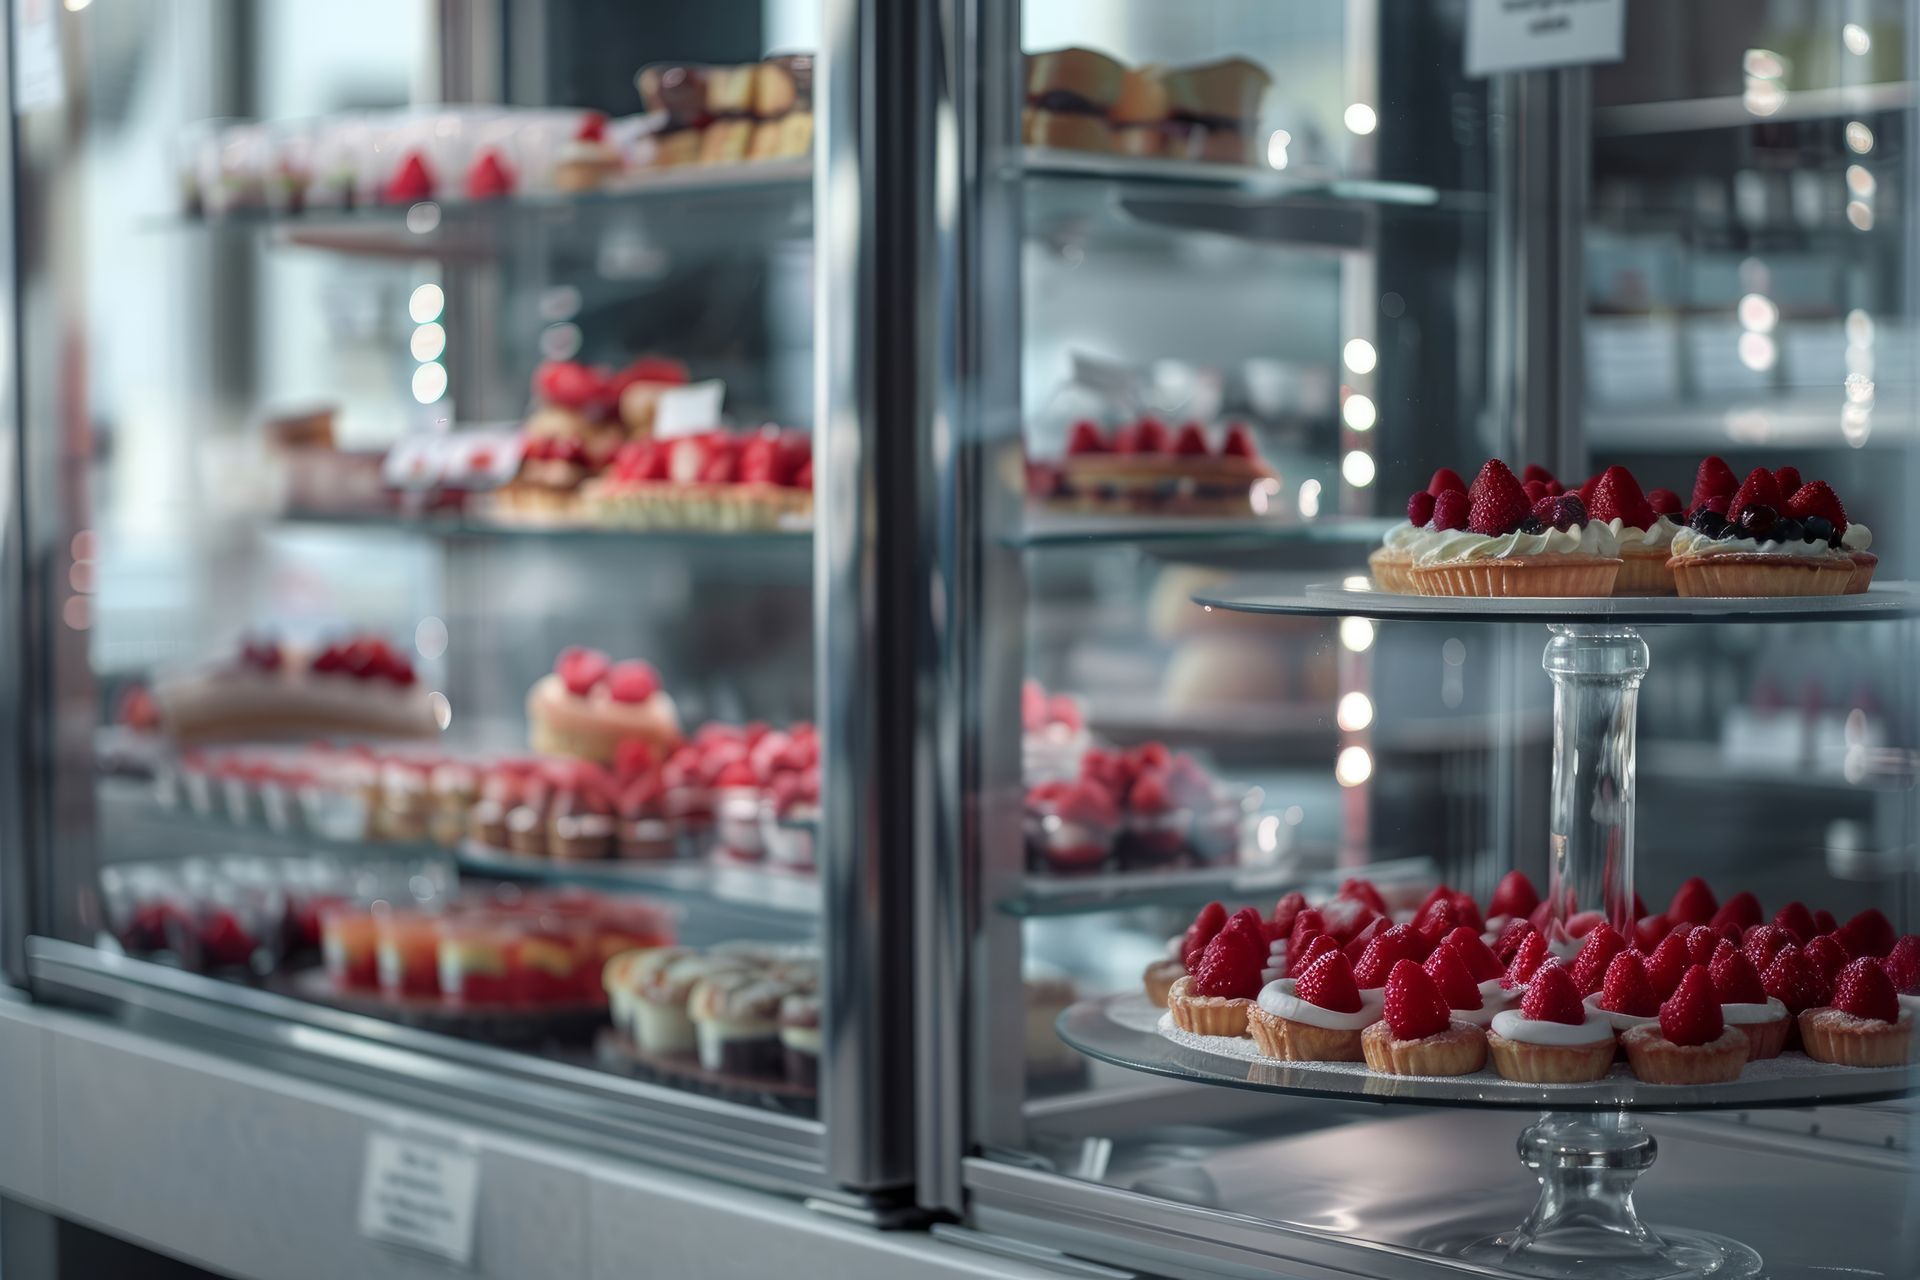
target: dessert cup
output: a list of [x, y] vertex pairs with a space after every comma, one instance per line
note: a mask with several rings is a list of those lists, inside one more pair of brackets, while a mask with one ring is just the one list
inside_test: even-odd
[[1715, 1039], [1699, 1045], [1680, 1045], [1668, 1039], [1657, 1022], [1635, 1027], [1622, 1034], [1621, 1045], [1636, 1076], [1647, 1084], [1696, 1085], [1729, 1082], [1738, 1078], [1748, 1058], [1750, 1043], [1745, 1033], [1733, 1026], [1726, 1026]]
[[1467, 1074], [1484, 1067], [1487, 1057], [1487, 1037], [1480, 1028], [1458, 1020], [1451, 1020], [1447, 1029], [1433, 1035], [1411, 1040], [1396, 1040], [1388, 1023], [1383, 1020], [1368, 1026], [1362, 1034], [1363, 1058], [1373, 1071], [1391, 1075], [1450, 1076]]
[[1860, 1017], [1830, 1006], [1802, 1010], [1798, 1018], [1798, 1027], [1806, 1054], [1815, 1060], [1840, 1065], [1863, 1067], [1887, 1067], [1903, 1065], [1912, 1059], [1915, 1035], [1915, 1018], [1910, 1010], [1903, 1008], [1897, 1020], [1892, 1022]]
[[1320, 1027], [1271, 1014], [1256, 1005], [1248, 1011], [1247, 1018], [1250, 1033], [1260, 1052], [1267, 1057], [1288, 1061], [1365, 1061], [1362, 1041], [1364, 1028], [1352, 1030]]
[[1168, 992], [1167, 1005], [1177, 1028], [1196, 1034], [1236, 1037], [1246, 1035], [1248, 1028], [1248, 1011], [1255, 1004], [1252, 1000], [1235, 997], [1206, 996], [1190, 993], [1191, 976], [1183, 976], [1174, 981]]
[[[1611, 1069], [1617, 1046], [1613, 1029], [1604, 1023], [1590, 1021], [1582, 1025], [1533, 1021], [1513, 1009], [1497, 1016], [1487, 1034], [1489, 1054], [1497, 1073], [1507, 1079], [1527, 1083], [1578, 1083], [1601, 1079]], [[1521, 1039], [1522, 1034], [1536, 1038]]]

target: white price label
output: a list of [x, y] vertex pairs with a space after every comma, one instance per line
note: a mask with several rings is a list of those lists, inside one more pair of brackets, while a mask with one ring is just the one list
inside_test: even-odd
[[369, 1133], [359, 1207], [359, 1230], [367, 1238], [420, 1250], [468, 1269], [472, 1265], [479, 1173], [476, 1153], [423, 1135]]
[[716, 379], [667, 389], [661, 392], [655, 410], [653, 434], [658, 440], [702, 433], [722, 425], [721, 412], [726, 389], [724, 381]]
[[1623, 56], [1625, 0], [1471, 0], [1467, 15], [1466, 44], [1466, 74], [1481, 77], [1499, 73], [1619, 60]]

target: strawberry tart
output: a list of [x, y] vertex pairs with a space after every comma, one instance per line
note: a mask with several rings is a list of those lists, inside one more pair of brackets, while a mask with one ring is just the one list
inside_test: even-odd
[[747, 432], [718, 429], [669, 439], [636, 439], [620, 447], [604, 474], [588, 482], [580, 493], [585, 512], [594, 523], [611, 527], [648, 529], [665, 528], [736, 532], [805, 527], [811, 517], [813, 472], [809, 434], [770, 426]]
[[1566, 966], [1554, 961], [1540, 963], [1526, 984], [1520, 1007], [1496, 1014], [1487, 1036], [1489, 1053], [1498, 1073], [1506, 1079], [1529, 1083], [1570, 1083], [1596, 1080], [1606, 1075], [1615, 1057], [1616, 1041], [1610, 1024], [1594, 1016], [1582, 1004]]
[[1662, 1003], [1657, 1021], [1633, 1027], [1621, 1035], [1621, 1045], [1637, 1078], [1653, 1084], [1696, 1085], [1730, 1082], [1739, 1076], [1751, 1049], [1747, 1036], [1737, 1028], [1727, 1025], [1707, 966], [1698, 964], [1690, 967], [1672, 996]]
[[1798, 1027], [1807, 1055], [1819, 1061], [1850, 1066], [1873, 1067], [1900, 1066], [1910, 1061], [1914, 1050], [1916, 1014], [1904, 1006], [1881, 961], [1867, 954], [1846, 964], [1834, 978], [1830, 1006], [1805, 1009], [1798, 1016]]
[[1334, 950], [1314, 961], [1299, 977], [1270, 981], [1258, 991], [1256, 1004], [1246, 1016], [1255, 1045], [1267, 1057], [1291, 1061], [1365, 1061], [1363, 1034], [1380, 1018], [1384, 1003], [1383, 991], [1362, 992], [1344, 952]]
[[1236, 1037], [1247, 1034], [1249, 1009], [1263, 993], [1262, 973], [1270, 950], [1258, 913], [1249, 907], [1235, 914], [1199, 955], [1190, 973], [1176, 980], [1168, 991], [1167, 1004], [1175, 1025], [1181, 1030], [1199, 1034]]
[[1434, 472], [1426, 488], [1409, 496], [1406, 523], [1392, 526], [1384, 536], [1383, 545], [1368, 556], [1368, 566], [1377, 586], [1384, 591], [1406, 594], [1415, 593], [1411, 570], [1415, 557], [1440, 534], [1433, 524], [1434, 509], [1440, 496], [1448, 492], [1466, 493], [1467, 485], [1452, 469], [1443, 467]]
[[440, 730], [428, 696], [406, 656], [375, 635], [360, 635], [313, 651], [269, 640], [246, 640], [236, 658], [161, 678], [152, 690], [162, 726], [177, 744], [191, 744], [231, 740], [321, 736], [337, 734], [373, 737], [431, 737]]
[[1621, 566], [1616, 539], [1605, 525], [1591, 518], [1576, 494], [1546, 495], [1531, 503], [1521, 481], [1498, 459], [1487, 460], [1466, 493], [1451, 489], [1435, 498], [1430, 522], [1435, 535], [1414, 554], [1409, 576], [1417, 594], [1442, 596], [1603, 596], [1611, 593]]
[[1746, 1036], [1749, 1046], [1748, 1061], [1776, 1058], [1784, 1049], [1793, 1020], [1783, 1002], [1765, 992], [1762, 980], [1749, 956], [1723, 939], [1716, 948], [1709, 970], [1724, 1022]]
[[1795, 468], [1755, 469], [1731, 493], [1721, 492], [1732, 476], [1721, 459], [1709, 458], [1702, 463], [1687, 527], [1674, 534], [1668, 566], [1681, 596], [1823, 596], [1865, 592], [1878, 560], [1871, 552], [1872, 533], [1863, 525], [1850, 521], [1838, 496], [1825, 481], [1802, 482]]
[[526, 701], [533, 749], [543, 754], [569, 756], [611, 765], [622, 740], [637, 739], [648, 743], [663, 755], [678, 745], [682, 731], [672, 697], [662, 689], [657, 675], [648, 664], [635, 660], [614, 663], [599, 651], [575, 647], [561, 652], [553, 671], [533, 684]]
[[1579, 495], [1593, 519], [1606, 525], [1617, 546], [1622, 565], [1614, 586], [1615, 595], [1674, 595], [1674, 579], [1667, 565], [1673, 539], [1680, 528], [1671, 517], [1680, 513], [1678, 495], [1662, 488], [1645, 495], [1634, 477], [1624, 466], [1610, 466], [1583, 485]]
[[1648, 974], [1644, 958], [1634, 951], [1622, 951], [1609, 962], [1600, 989], [1587, 997], [1585, 1001], [1589, 1014], [1607, 1022], [1617, 1033], [1658, 1021], [1661, 1001]]
[[1451, 1076], [1467, 1074], [1486, 1065], [1487, 1038], [1480, 1026], [1452, 1017], [1450, 1002], [1429, 972], [1411, 960], [1397, 961], [1384, 987], [1383, 1019], [1368, 1026], [1362, 1034], [1363, 1057], [1373, 1071], [1390, 1075]]
[[1200, 423], [1190, 421], [1173, 434], [1158, 418], [1144, 417], [1106, 436], [1095, 421], [1084, 420], [1074, 423], [1064, 458], [1054, 467], [1034, 467], [1030, 478], [1042, 497], [1057, 505], [1084, 511], [1202, 515], [1245, 515], [1255, 509], [1252, 493], [1256, 487], [1273, 483], [1274, 473], [1260, 455], [1246, 426], [1230, 422], [1217, 449], [1211, 446]]

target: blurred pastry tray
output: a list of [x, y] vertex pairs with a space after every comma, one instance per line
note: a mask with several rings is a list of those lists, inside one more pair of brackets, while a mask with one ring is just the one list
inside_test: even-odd
[[604, 1001], [585, 1001], [532, 1006], [456, 1004], [437, 998], [393, 998], [374, 993], [340, 991], [324, 969], [310, 969], [269, 979], [267, 986], [297, 998], [431, 1032], [499, 1044], [523, 1046], [551, 1042], [582, 1044], [607, 1025], [608, 1011]]
[[603, 1069], [730, 1102], [750, 1105], [814, 1119], [818, 1111], [818, 1088], [784, 1080], [707, 1070], [692, 1055], [647, 1053], [639, 1049], [625, 1032], [606, 1026], [594, 1040], [594, 1061]]

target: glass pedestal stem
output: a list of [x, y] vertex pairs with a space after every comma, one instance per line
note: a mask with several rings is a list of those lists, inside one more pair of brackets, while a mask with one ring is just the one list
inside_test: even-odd
[[1635, 726], [1638, 688], [1649, 666], [1648, 647], [1635, 629], [1615, 624], [1553, 624], [1542, 664], [1555, 683], [1547, 942], [1558, 954], [1568, 954], [1578, 943], [1568, 928], [1568, 920], [1580, 911], [1598, 911], [1630, 941], [1634, 922], [1634, 866]]

